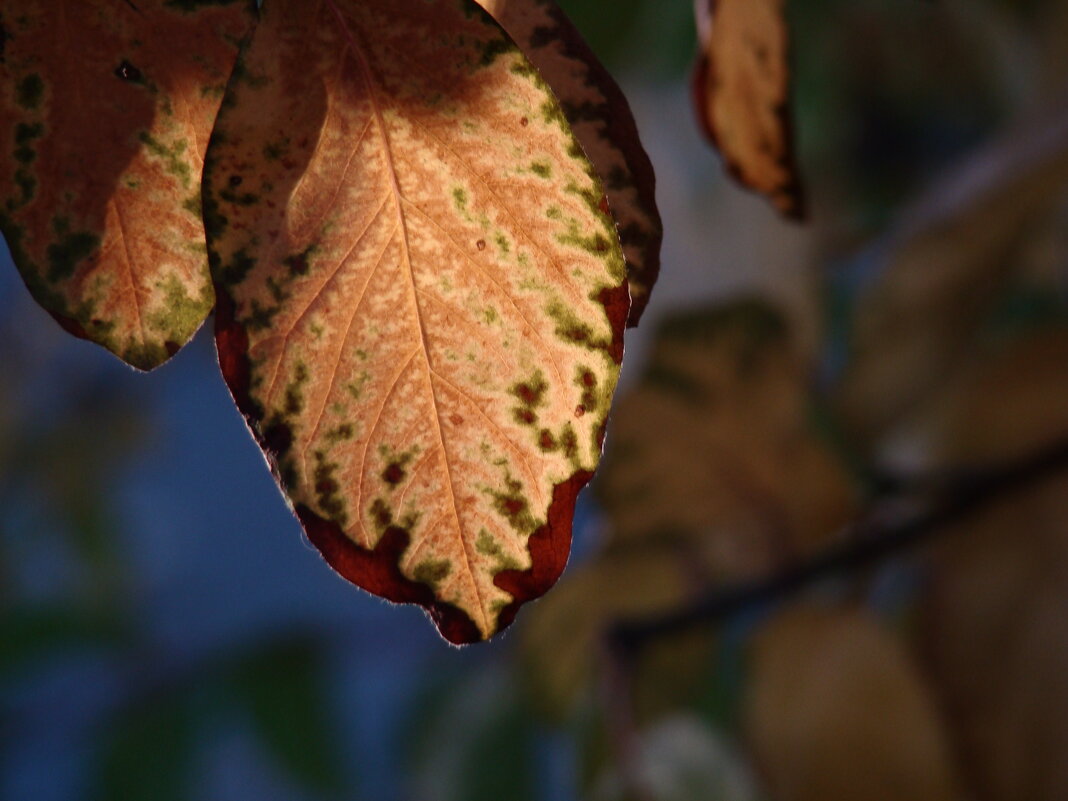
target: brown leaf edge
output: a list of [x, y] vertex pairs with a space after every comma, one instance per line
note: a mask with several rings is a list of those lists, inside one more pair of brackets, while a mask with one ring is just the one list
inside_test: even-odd
[[[436, 600], [430, 587], [404, 577], [399, 570], [399, 558], [409, 544], [409, 532], [401, 526], [389, 525], [373, 550], [361, 547], [347, 537], [336, 523], [326, 520], [301, 503], [293, 510], [314, 547], [336, 572], [355, 586], [393, 602], [415, 604], [423, 607], [443, 637], [453, 645], [460, 646], [482, 641], [481, 633], [470, 617], [456, 606]], [[514, 597], [499, 614], [496, 634], [509, 627], [522, 605], [545, 594], [561, 576], [570, 554], [573, 515], [578, 495], [593, 476], [591, 471], [579, 470], [554, 487], [546, 522], [528, 537], [532, 565], [528, 570], [505, 570], [495, 576], [494, 584]], [[262, 409], [251, 399], [247, 332], [235, 319], [233, 301], [223, 286], [216, 284], [215, 337], [220, 368], [234, 401], [266, 457], [272, 473], [288, 502], [276, 455], [287, 449], [291, 433], [284, 425], [261, 432]], [[600, 294], [615, 333], [611, 351], [618, 364], [622, 357], [624, 325], [630, 304], [627, 282]], [[605, 431], [602, 427], [599, 440], [603, 443]]]
[[[655, 171], [641, 140], [635, 119], [627, 98], [611, 74], [594, 53], [580, 32], [555, 0], [537, 0], [555, 25], [536, 28], [531, 43], [516, 41], [522, 52], [543, 75], [553, 91], [557, 91], [539, 65], [538, 50], [550, 41], [561, 46], [563, 55], [583, 64], [586, 68], [586, 81], [604, 96], [605, 103], [599, 106], [575, 106], [558, 97], [565, 116], [571, 124], [597, 118], [603, 123], [598, 132], [620, 151], [631, 173], [639, 207], [648, 217], [653, 229], [648, 233], [631, 226], [617, 229], [625, 255], [628, 248], [638, 248], [642, 255], [642, 263], [638, 265], [628, 259], [626, 263], [632, 289], [630, 310], [626, 325], [631, 329], [638, 325], [659, 275], [663, 228], [655, 197]], [[613, 176], [601, 174], [600, 178], [606, 187], [611, 186]], [[638, 293], [632, 292], [635, 286], [642, 287]]]
[[[779, 162], [790, 179], [775, 195], [766, 195], [775, 208], [786, 218], [799, 223], [807, 221], [808, 213], [806, 195], [800, 177], [799, 163], [796, 156], [795, 131], [792, 99], [787, 91], [787, 99], [778, 105], [774, 112], [787, 145]], [[746, 179], [740, 165], [730, 152], [723, 148], [721, 140], [708, 116], [702, 112], [713, 69], [703, 44], [699, 42], [699, 52], [691, 75], [691, 104], [697, 120], [698, 128], [722, 158], [725, 169], [736, 183], [760, 194], [765, 193]], [[722, 0], [697, 0], [709, 4], [709, 16], [714, 20], [717, 5]], [[788, 37], [785, 58], [792, 70], [792, 40]]]

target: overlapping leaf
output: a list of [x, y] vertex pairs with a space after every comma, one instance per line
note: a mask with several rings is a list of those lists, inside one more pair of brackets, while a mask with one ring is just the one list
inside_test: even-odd
[[209, 3], [174, 0], [51, 2], [47, 0], [4, 0], [0, 20], [0, 227], [24, 280], [38, 302], [72, 332], [103, 345], [130, 364], [145, 370], [159, 365], [188, 340], [204, 320], [213, 303], [200, 212], [200, 175], [204, 150], [240, 41], [252, 21], [255, 5], [248, 0], [221, 0]]
[[726, 166], [739, 182], [763, 194], [786, 216], [799, 218], [804, 214], [802, 193], [794, 159], [789, 99], [791, 76], [789, 61], [789, 32], [784, 14], [785, 0], [696, 0], [700, 52], [694, 72], [693, 87], [695, 108], [702, 127], [722, 155]]
[[662, 227], [655, 199], [655, 180], [652, 166], [641, 144], [628, 102], [611, 76], [599, 62], [573, 24], [553, 0], [477, 0], [513, 38], [552, 89], [580, 144], [603, 180], [610, 208], [618, 226], [627, 266], [632, 303], [628, 325], [637, 326], [659, 273]]
[[220, 292], [216, 335], [223, 372], [314, 544], [343, 576], [378, 595], [427, 607], [445, 637], [456, 643], [486, 638], [510, 622], [520, 604], [551, 587], [566, 562], [575, 497], [597, 463], [610, 398], [616, 382], [629, 303], [623, 259], [599, 184], [548, 88], [499, 27], [474, 2], [325, 0], [311, 8], [295, 0], [269, 1], [229, 89], [205, 165], [205, 207], [213, 274]]

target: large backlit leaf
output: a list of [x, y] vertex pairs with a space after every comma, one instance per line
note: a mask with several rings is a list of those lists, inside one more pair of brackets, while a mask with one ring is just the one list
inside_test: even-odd
[[548, 590], [566, 563], [575, 498], [598, 461], [603, 430], [622, 355], [622, 334], [629, 306], [622, 254], [596, 178], [545, 83], [485, 12], [471, 2], [327, 0], [314, 8], [292, 0], [265, 3], [262, 19], [232, 81], [207, 158], [205, 200], [213, 273], [220, 291], [217, 339], [223, 371], [240, 407], [270, 458], [311, 539], [342, 576], [388, 599], [425, 605], [445, 637], [458, 644], [488, 637], [511, 621], [520, 604]]
[[477, 0], [513, 38], [552, 89], [580, 144], [603, 180], [610, 208], [618, 227], [627, 265], [632, 303], [628, 325], [637, 326], [659, 273], [662, 227], [655, 200], [655, 181], [652, 166], [641, 144], [631, 110], [621, 90], [584, 41], [580, 33], [553, 0]]
[[775, 801], [957, 801], [962, 798], [957, 788], [950, 750], [933, 702], [921, 676], [898, 641], [868, 616], [860, 612], [800, 607], [782, 613], [759, 634], [753, 648], [744, 715], [745, 735]]
[[213, 304], [200, 211], [200, 176], [204, 151], [240, 39], [252, 21], [255, 6], [248, 0], [166, 0], [55, 2], [48, 0], [5, 0], [0, 12], [0, 228], [31, 294], [68, 330], [103, 345], [131, 365], [147, 370], [167, 360], [200, 326]]
[[695, 0], [701, 50], [694, 71], [694, 102], [699, 120], [707, 136], [719, 150], [729, 171], [739, 182], [767, 196], [782, 214], [799, 219], [803, 214], [803, 198], [794, 160], [789, 101], [791, 75], [789, 61], [789, 32], [784, 14], [785, 0]]

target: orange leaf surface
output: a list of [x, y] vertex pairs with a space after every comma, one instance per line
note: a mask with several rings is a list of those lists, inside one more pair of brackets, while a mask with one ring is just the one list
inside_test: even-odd
[[804, 215], [803, 199], [794, 157], [789, 102], [790, 79], [789, 54], [789, 33], [784, 14], [784, 0], [695, 0], [701, 49], [694, 72], [693, 93], [696, 112], [704, 132], [722, 154], [726, 167], [740, 183], [767, 196], [782, 214], [799, 219]]
[[622, 91], [554, 0], [477, 0], [513, 38], [555, 93], [578, 141], [603, 180], [610, 208], [617, 223], [627, 267], [632, 302], [628, 326], [637, 326], [659, 273], [662, 226], [655, 199], [655, 180], [652, 165], [640, 141], [635, 121]]
[[213, 273], [219, 293], [217, 340], [223, 373], [312, 541], [334, 568], [353, 583], [392, 600], [424, 605], [445, 637], [456, 644], [487, 638], [510, 622], [521, 604], [547, 591], [566, 564], [574, 500], [599, 459], [604, 426], [622, 355], [622, 334], [629, 307], [624, 262], [598, 182], [548, 88], [499, 27], [474, 2], [406, 0], [325, 0], [312, 8], [296, 0], [269, 1], [229, 89], [206, 162], [205, 205]]
[[70, 331], [102, 345], [136, 368], [149, 369], [160, 364], [190, 339], [214, 305], [200, 211], [200, 173], [210, 132], [240, 41], [252, 23], [255, 5], [246, 0], [140, 0], [136, 3], [109, 1], [4, 0], [0, 13], [0, 138], [0, 226], [15, 262], [34, 298]]

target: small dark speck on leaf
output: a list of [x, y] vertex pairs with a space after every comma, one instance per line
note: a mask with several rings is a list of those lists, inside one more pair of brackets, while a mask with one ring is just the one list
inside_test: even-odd
[[141, 71], [127, 60], [123, 60], [116, 69], [114, 74], [118, 77], [123, 80], [134, 82], [141, 80], [142, 75]]
[[528, 118], [524, 116], [520, 120], [520, 124], [524, 127], [528, 126], [529, 122]]
[[585, 406], [581, 404], [575, 407], [574, 413], [576, 418], [581, 418], [586, 412]]
[[401, 465], [394, 462], [389, 465], [382, 474], [382, 478], [391, 485], [397, 485], [404, 479], [406, 475], [405, 471]]
[[235, 188], [239, 186], [243, 183], [243, 178], [239, 175], [235, 174], [230, 176], [228, 181], [230, 186]]
[[476, 241], [476, 246], [479, 251], [483, 251], [486, 247], [486, 243], [484, 239], [480, 239]]

